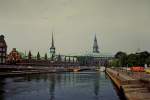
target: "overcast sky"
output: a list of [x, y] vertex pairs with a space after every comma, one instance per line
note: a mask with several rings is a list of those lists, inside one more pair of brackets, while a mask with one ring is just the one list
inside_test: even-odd
[[51, 35], [54, 30], [54, 37], [56, 49], [56, 52], [61, 54], [78, 53], [92, 51], [92, 47], [95, 33], [96, 33], [100, 50], [102, 52], [116, 53], [118, 51], [124, 51], [128, 53], [136, 52], [138, 48], [145, 50], [150, 51], [150, 0], [0, 0], [0, 34], [4, 34], [7, 42], [9, 52], [14, 47], [23, 52], [30, 50], [36, 54], [39, 50], [42, 53], [49, 52], [51, 41]]

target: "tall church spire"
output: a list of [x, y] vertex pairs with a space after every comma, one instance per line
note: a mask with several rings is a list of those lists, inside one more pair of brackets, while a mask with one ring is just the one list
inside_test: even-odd
[[99, 53], [99, 49], [97, 41], [96, 34], [95, 35], [93, 47], [93, 53]]
[[54, 44], [53, 33], [52, 31], [52, 41], [51, 48], [55, 48]]
[[55, 48], [54, 43], [53, 32], [52, 33], [52, 41], [50, 49], [51, 59], [52, 60], [54, 60], [55, 54]]

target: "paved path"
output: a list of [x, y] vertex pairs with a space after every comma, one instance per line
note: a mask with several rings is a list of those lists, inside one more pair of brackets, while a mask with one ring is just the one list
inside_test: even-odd
[[[131, 75], [128, 75], [127, 72], [125, 72], [117, 70], [109, 69], [108, 67], [107, 71], [112, 79], [115, 83], [116, 84], [118, 85], [116, 86], [121, 86], [122, 89], [124, 93], [126, 98], [128, 99], [126, 100], [150, 100], [150, 91], [148, 87], [143, 84], [143, 82], [139, 81], [139, 78], [136, 78]], [[136, 73], [133, 74], [136, 75]], [[122, 82], [119, 82], [120, 81]]]

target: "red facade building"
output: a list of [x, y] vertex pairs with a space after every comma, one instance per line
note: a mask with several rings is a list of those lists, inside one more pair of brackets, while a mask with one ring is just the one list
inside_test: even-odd
[[17, 48], [13, 48], [13, 49], [9, 54], [7, 58], [7, 62], [8, 64], [12, 64], [13, 62], [13, 64], [17, 63], [21, 61], [21, 57], [20, 53], [15, 49]]

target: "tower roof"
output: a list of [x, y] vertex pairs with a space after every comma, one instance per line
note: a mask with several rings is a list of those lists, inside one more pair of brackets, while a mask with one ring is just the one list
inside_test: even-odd
[[97, 41], [96, 34], [95, 35], [93, 47], [93, 53], [99, 53], [99, 49]]
[[96, 35], [95, 35], [93, 47], [98, 47]]

